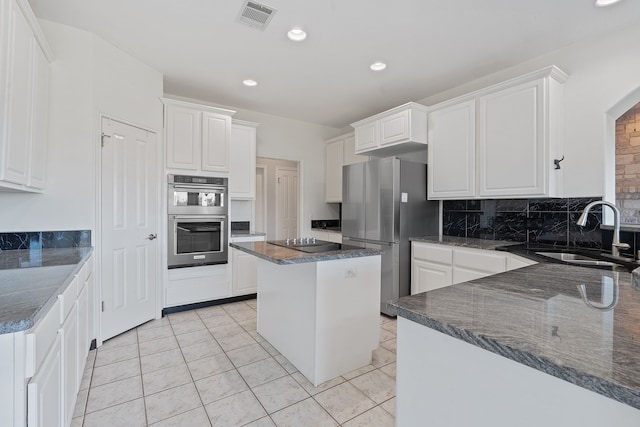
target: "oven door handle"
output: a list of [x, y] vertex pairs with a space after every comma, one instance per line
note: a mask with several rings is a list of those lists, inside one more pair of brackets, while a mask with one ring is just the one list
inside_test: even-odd
[[227, 189], [224, 187], [214, 187], [210, 185], [201, 184], [201, 185], [197, 184], [183, 185], [176, 185], [174, 184], [170, 186], [175, 189], [192, 189], [200, 191], [201, 190], [206, 189], [212, 191], [224, 192]]
[[172, 215], [173, 220], [191, 220], [208, 221], [213, 220], [226, 221], [227, 217], [227, 215]]

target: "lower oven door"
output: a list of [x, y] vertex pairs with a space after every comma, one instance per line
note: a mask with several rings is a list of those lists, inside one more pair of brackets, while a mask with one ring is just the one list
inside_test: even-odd
[[193, 215], [169, 215], [168, 252], [168, 267], [170, 268], [227, 263], [228, 259], [227, 230], [227, 216]]

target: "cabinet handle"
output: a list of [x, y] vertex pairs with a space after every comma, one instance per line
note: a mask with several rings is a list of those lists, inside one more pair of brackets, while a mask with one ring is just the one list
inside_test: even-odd
[[147, 237], [148, 240], [153, 240], [157, 238], [157, 235], [155, 234], [149, 234]]

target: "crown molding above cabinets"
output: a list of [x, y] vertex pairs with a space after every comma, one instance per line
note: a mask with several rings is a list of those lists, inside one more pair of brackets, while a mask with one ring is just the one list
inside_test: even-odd
[[546, 68], [430, 107], [428, 122], [429, 135], [428, 154], [428, 199], [516, 198], [521, 197], [562, 197], [562, 169], [557, 167], [554, 161], [562, 158], [563, 128], [563, 84], [568, 76], [554, 65]]

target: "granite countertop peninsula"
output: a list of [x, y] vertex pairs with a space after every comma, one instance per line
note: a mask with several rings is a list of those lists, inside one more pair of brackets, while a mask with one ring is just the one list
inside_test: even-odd
[[640, 289], [633, 286], [630, 272], [603, 270], [553, 263], [539, 263], [534, 265], [427, 292], [401, 298], [391, 304], [398, 315], [438, 331], [636, 408], [640, 409]]
[[348, 249], [333, 251], [311, 253], [307, 253], [293, 249], [274, 245], [263, 241], [259, 242], [230, 243], [230, 247], [240, 250], [276, 264], [294, 264], [314, 262], [378, 255], [383, 254], [382, 250], [358, 248], [351, 247]]
[[410, 242], [411, 241], [447, 245], [452, 246], [465, 247], [477, 249], [491, 250], [495, 250], [496, 248], [511, 245], [517, 245], [521, 244], [520, 242], [489, 240], [475, 238], [471, 238], [450, 236], [423, 236], [421, 237], [409, 237]]
[[71, 282], [75, 274], [79, 271], [82, 264], [94, 250], [90, 247], [69, 248], [32, 250], [10, 250], [0, 251], [0, 334], [17, 332], [29, 329], [34, 326], [56, 301], [57, 297]]

